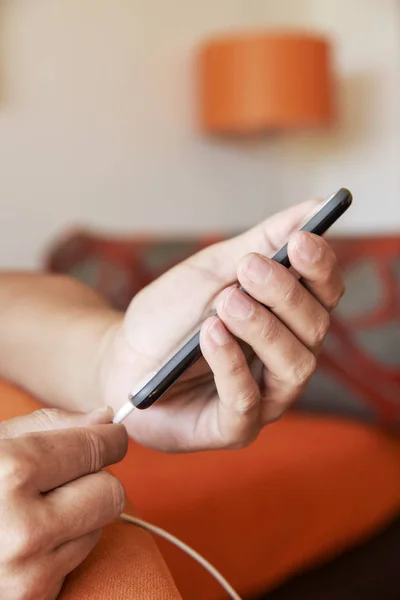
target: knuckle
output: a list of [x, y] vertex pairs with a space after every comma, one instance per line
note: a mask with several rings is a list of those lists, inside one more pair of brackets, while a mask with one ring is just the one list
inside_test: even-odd
[[331, 283], [332, 275], [333, 271], [331, 266], [329, 264], [329, 267], [325, 268], [326, 269], [320, 271], [318, 279], [318, 283], [327, 287], [329, 287]]
[[292, 385], [295, 390], [300, 390], [308, 383], [312, 376], [315, 370], [317, 363], [317, 359], [311, 352], [307, 352], [306, 357], [299, 363], [294, 367], [292, 377]]
[[12, 546], [10, 549], [11, 554], [14, 559], [26, 558], [35, 554], [42, 549], [42, 527], [34, 522], [31, 518], [28, 517], [24, 518], [19, 518], [18, 523], [14, 523], [13, 528], [13, 537]]
[[339, 304], [341, 300], [345, 293], [345, 286], [343, 282], [342, 282], [331, 303], [331, 308], [332, 310], [336, 308]]
[[238, 352], [234, 352], [231, 356], [229, 360], [228, 372], [230, 377], [237, 379], [242, 377], [246, 372], [247, 368], [248, 368], [243, 356]]
[[338, 261], [336, 255], [333, 249], [326, 241], [327, 240], [323, 240], [323, 243], [325, 247], [325, 251], [323, 252], [324, 264], [326, 265], [326, 269], [330, 272], [332, 272], [336, 267], [337, 269]]
[[81, 429], [78, 434], [82, 436], [82, 441], [84, 448], [85, 465], [87, 473], [94, 473], [102, 469], [104, 465], [105, 447], [105, 442], [101, 435], [91, 430], [85, 429]]
[[115, 479], [114, 488], [114, 503], [116, 510], [117, 515], [121, 514], [125, 508], [126, 504], [126, 494], [125, 489], [122, 483], [117, 479]]
[[259, 405], [260, 397], [260, 392], [258, 387], [255, 382], [247, 388], [243, 388], [238, 391], [235, 403], [235, 411], [242, 417], [253, 411], [253, 409]]
[[[7, 451], [4, 447], [0, 452], [0, 478], [1, 486], [8, 490], [13, 490], [21, 488], [29, 482], [33, 475], [33, 463], [23, 454], [10, 447]], [[13, 443], [10, 441], [10, 446]]]
[[44, 408], [36, 411], [31, 414], [31, 419], [38, 424], [41, 429], [49, 429], [54, 427], [54, 425], [60, 421], [62, 413], [59, 409]]
[[303, 300], [304, 296], [304, 290], [294, 277], [290, 277], [284, 294], [283, 301], [285, 305], [291, 308], [296, 308], [300, 306]]
[[280, 335], [280, 329], [278, 321], [272, 314], [266, 311], [266, 314], [263, 320], [260, 331], [259, 335], [262, 343], [275, 343], [279, 339]]
[[327, 252], [325, 257], [318, 270], [318, 283], [322, 284], [327, 285], [331, 282], [337, 268], [337, 263], [335, 255], [331, 252]]
[[329, 314], [326, 310], [322, 310], [320, 314], [317, 319], [314, 332], [313, 347], [319, 347], [323, 342], [329, 330], [330, 326], [330, 318]]
[[120, 515], [123, 511], [125, 507], [126, 503], [126, 496], [125, 489], [122, 483], [115, 477], [108, 473], [107, 472], [108, 478], [107, 476], [108, 482], [107, 482], [111, 505], [113, 514], [116, 516]]

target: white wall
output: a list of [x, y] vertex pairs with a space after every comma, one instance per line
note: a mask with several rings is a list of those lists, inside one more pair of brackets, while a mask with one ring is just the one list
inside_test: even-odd
[[400, 3], [396, 0], [313, 0], [310, 15], [310, 23], [330, 36], [336, 48], [336, 59], [339, 76], [338, 84], [340, 124], [333, 135], [287, 137], [280, 149], [284, 170], [292, 175], [286, 179], [285, 199], [294, 202], [299, 195], [323, 195], [325, 191], [344, 185], [353, 191], [356, 201], [354, 208], [339, 228], [349, 231], [400, 231]]
[[[396, 101], [399, 105], [399, 30], [395, 0], [317, 0], [273, 0], [14, 0], [3, 0], [0, 6], [0, 142], [2, 211], [0, 225], [0, 267], [29, 267], [38, 265], [45, 244], [69, 224], [88, 223], [105, 230], [119, 231], [150, 230], [182, 232], [246, 227], [279, 207], [315, 194], [324, 196], [343, 184], [353, 188], [360, 202], [346, 222], [346, 229], [393, 228], [393, 220], [382, 211], [391, 207], [400, 222], [400, 122]], [[333, 31], [338, 45], [338, 63], [344, 77], [344, 126], [331, 137], [309, 138], [288, 136], [249, 147], [211, 142], [200, 137], [194, 125], [193, 55], [200, 40], [214, 31], [271, 24], [310, 25]], [[379, 211], [371, 205], [381, 187]]]

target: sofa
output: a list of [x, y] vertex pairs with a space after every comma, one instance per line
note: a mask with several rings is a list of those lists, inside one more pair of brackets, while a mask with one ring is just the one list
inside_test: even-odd
[[[127, 457], [112, 470], [123, 482], [136, 511], [144, 518], [168, 530], [189, 543], [216, 565], [245, 598], [296, 598], [303, 584], [302, 598], [327, 598], [324, 579], [315, 592], [313, 585], [325, 568], [356, 547], [364, 548], [396, 525], [400, 512], [400, 440], [398, 433], [400, 398], [400, 345], [392, 334], [399, 325], [400, 271], [400, 237], [389, 237], [331, 239], [352, 288], [351, 299], [344, 313], [333, 317], [332, 334], [323, 353], [315, 380], [298, 404], [278, 423], [267, 427], [251, 447], [235, 452], [211, 452], [188, 455], [166, 455], [141, 447], [131, 440]], [[199, 239], [156, 239], [149, 237], [115, 238], [89, 231], [69, 231], [48, 248], [44, 265], [47, 270], [76, 277], [104, 294], [115, 307], [123, 310], [137, 291], [179, 260], [219, 238], [213, 235]], [[154, 584], [149, 593], [142, 560], [136, 560], [135, 550], [130, 552], [128, 561], [138, 587], [143, 582], [142, 598], [174, 598], [174, 593], [193, 600], [216, 600], [225, 597], [206, 573], [174, 547], [162, 542], [158, 544], [163, 558], [156, 554], [157, 573], [150, 576]], [[368, 598], [353, 593], [355, 584], [350, 571], [336, 597]], [[112, 583], [116, 579], [109, 569], [106, 576], [91, 556], [91, 570], [83, 566], [84, 573], [96, 571]], [[117, 543], [102, 550], [112, 563], [120, 555]], [[303, 590], [306, 573], [316, 596]], [[400, 596], [400, 580], [394, 576], [393, 591]], [[154, 555], [144, 550], [149, 565], [154, 564]], [[179, 592], [175, 588], [163, 561], [164, 559]], [[108, 597], [127, 598], [131, 595], [112, 594]], [[80, 594], [79, 599], [101, 596]], [[371, 569], [379, 562], [371, 558]], [[365, 262], [374, 267], [365, 269]], [[366, 312], [356, 310], [367, 306]]]

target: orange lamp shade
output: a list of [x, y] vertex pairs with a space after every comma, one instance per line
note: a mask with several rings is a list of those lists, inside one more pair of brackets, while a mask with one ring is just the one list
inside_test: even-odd
[[200, 123], [203, 130], [215, 134], [251, 134], [272, 131], [326, 126], [333, 120], [333, 72], [330, 62], [330, 47], [327, 41], [319, 37], [303, 34], [281, 34], [272, 33], [237, 36], [212, 40], [201, 49], [198, 66]]

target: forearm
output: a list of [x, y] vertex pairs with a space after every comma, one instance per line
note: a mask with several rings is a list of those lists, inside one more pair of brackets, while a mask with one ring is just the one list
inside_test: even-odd
[[101, 371], [102, 352], [108, 337], [121, 320], [121, 315], [112, 310], [100, 296], [80, 283], [65, 277], [23, 273], [17, 274], [0, 274], [0, 376], [21, 386], [51, 405], [70, 409], [89, 410], [102, 403], [102, 392]]

